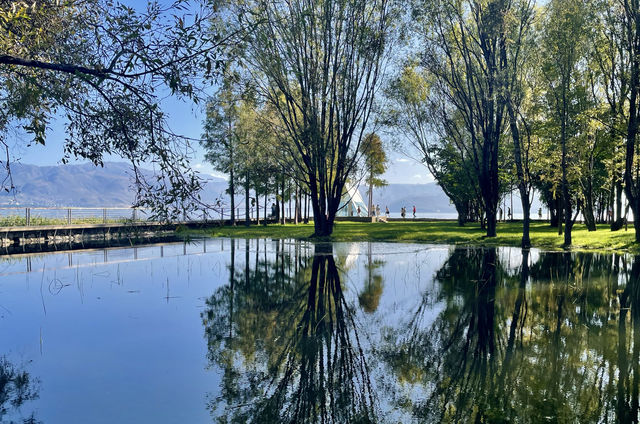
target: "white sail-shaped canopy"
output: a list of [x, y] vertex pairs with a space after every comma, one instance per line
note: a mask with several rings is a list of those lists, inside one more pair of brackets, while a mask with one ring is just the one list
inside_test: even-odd
[[360, 206], [360, 212], [359, 216], [368, 217], [368, 210], [367, 206], [359, 192], [358, 187], [347, 183], [345, 185], [345, 189], [341, 199], [340, 208], [336, 216], [358, 216], [357, 210]]

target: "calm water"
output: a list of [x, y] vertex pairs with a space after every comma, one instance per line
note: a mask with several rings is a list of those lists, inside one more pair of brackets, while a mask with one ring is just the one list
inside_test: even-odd
[[208, 239], [198, 242], [0, 258], [0, 422], [88, 423], [321, 422], [623, 422], [638, 421], [640, 369], [640, 261], [630, 256], [532, 252], [524, 254], [517, 248], [479, 249], [407, 244], [357, 243], [318, 244], [292, 241]]

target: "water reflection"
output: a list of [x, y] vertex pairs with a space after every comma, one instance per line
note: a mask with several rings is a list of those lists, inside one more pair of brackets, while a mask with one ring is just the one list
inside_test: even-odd
[[[220, 397], [211, 400], [210, 407], [214, 415], [232, 422], [257, 422], [261, 423], [290, 422], [358, 423], [377, 422], [369, 370], [359, 337], [353, 307], [347, 303], [331, 244], [315, 244], [312, 256], [301, 255], [301, 247], [298, 243], [292, 253], [276, 254], [275, 261], [261, 260], [257, 249], [255, 267], [252, 271], [246, 259], [244, 270], [235, 270], [235, 259], [231, 260], [229, 285], [216, 292], [207, 302], [207, 310], [202, 314], [209, 348], [209, 360], [222, 369], [224, 386]], [[245, 254], [248, 259], [249, 249], [246, 243]], [[277, 242], [277, 252], [283, 247]]]
[[29, 414], [25, 417], [22, 409], [24, 405], [38, 398], [37, 381], [31, 378], [30, 374], [23, 369], [10, 362], [5, 357], [0, 357], [0, 423], [15, 423], [19, 422], [32, 424], [39, 423], [33, 412]]
[[[360, 245], [356, 266], [346, 266], [350, 262], [330, 245], [274, 242], [275, 255], [267, 254], [267, 246], [250, 248], [245, 240], [232, 243], [228, 282], [206, 301], [206, 311], [202, 313], [210, 364], [221, 369], [224, 384], [219, 395], [212, 395], [208, 406], [216, 418], [233, 422], [549, 422], [638, 422], [640, 370], [640, 259], [627, 256], [577, 253], [554, 253], [509, 249], [451, 248], [445, 262], [429, 277], [433, 281], [405, 303], [397, 301], [396, 287], [388, 280], [407, 264], [394, 266], [395, 259], [373, 255], [371, 245]], [[237, 259], [244, 248], [244, 265], [237, 266]]]

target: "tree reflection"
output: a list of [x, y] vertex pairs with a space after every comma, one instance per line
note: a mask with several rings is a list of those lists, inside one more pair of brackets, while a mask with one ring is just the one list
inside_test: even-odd
[[[26, 424], [38, 422], [32, 412], [27, 418], [22, 417], [21, 408], [24, 404], [38, 398], [37, 381], [34, 381], [26, 371], [19, 369], [5, 358], [0, 356], [0, 423], [10, 423], [21, 422]], [[16, 421], [17, 416], [21, 416], [20, 420]]]
[[456, 249], [436, 275], [438, 301], [442, 302], [442, 309], [431, 322], [425, 323], [426, 295], [408, 325], [388, 330], [379, 354], [396, 377], [396, 383], [390, 391], [398, 408], [407, 412], [416, 420], [426, 422], [509, 422], [516, 421], [545, 422], [638, 422], [638, 375], [640, 364], [640, 257], [635, 259], [629, 272], [624, 256], [566, 253], [542, 253], [536, 263], [529, 267], [530, 251], [522, 251], [522, 262], [516, 273], [502, 265], [496, 250]]
[[367, 245], [367, 262], [365, 266], [367, 273], [367, 278], [365, 282], [363, 290], [359, 293], [358, 297], [359, 303], [365, 312], [372, 313], [377, 310], [384, 288], [384, 278], [380, 271], [385, 262], [380, 259], [373, 259], [372, 250], [372, 244], [370, 241]]
[[231, 250], [229, 282], [208, 299], [203, 317], [210, 363], [223, 371], [222, 394], [209, 403], [218, 422], [376, 422], [386, 419], [403, 422], [638, 422], [640, 387], [640, 257], [569, 252], [549, 253], [524, 250], [452, 248], [445, 263], [433, 274], [433, 284], [419, 285], [423, 297], [395, 295], [393, 287], [383, 288], [390, 301], [380, 302], [385, 274], [396, 270], [391, 259], [384, 268], [371, 255], [361, 256], [366, 272], [363, 288], [345, 300], [344, 272], [330, 245], [255, 241], [241, 242]]
[[219, 422], [362, 423], [377, 421], [368, 367], [359, 338], [352, 308], [345, 299], [331, 244], [317, 244], [311, 261], [300, 250], [300, 244], [286, 246], [277, 240], [275, 259], [255, 260], [253, 271], [247, 260], [244, 271], [230, 269], [230, 282], [207, 300], [207, 309], [202, 315], [211, 364], [220, 367], [223, 373], [222, 396], [211, 400], [210, 409]]

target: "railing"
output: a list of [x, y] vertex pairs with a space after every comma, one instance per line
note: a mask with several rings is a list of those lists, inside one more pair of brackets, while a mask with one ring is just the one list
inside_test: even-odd
[[[151, 211], [146, 209], [126, 207], [0, 207], [0, 227], [56, 225], [91, 224], [137, 223], [154, 221], [151, 218]], [[191, 212], [180, 217], [182, 221], [214, 221], [230, 219], [230, 208], [222, 206], [217, 210], [208, 210]], [[241, 207], [236, 207], [236, 220], [241, 221], [245, 220], [245, 209]], [[256, 220], [256, 207], [250, 209], [250, 219]], [[264, 220], [264, 208], [260, 206], [259, 215], [260, 220]], [[288, 221], [293, 219], [289, 214], [289, 208], [285, 208], [285, 216]], [[270, 205], [267, 209], [268, 218], [272, 218]], [[292, 210], [292, 214], [296, 212]]]
[[123, 223], [132, 222], [144, 222], [149, 221], [149, 211], [137, 208], [117, 207], [98, 208], [76, 207], [27, 207], [23, 208], [17, 207], [0, 207], [0, 227], [21, 226], [58, 225]]

